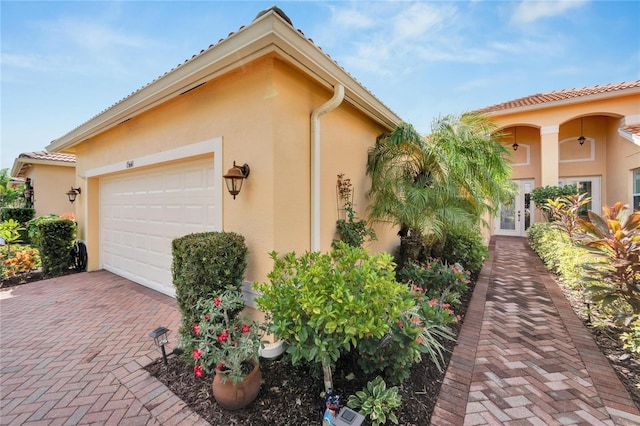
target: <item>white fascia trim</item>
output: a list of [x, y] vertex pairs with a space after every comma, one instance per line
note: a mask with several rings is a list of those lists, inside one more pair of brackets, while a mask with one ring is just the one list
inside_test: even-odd
[[639, 146], [640, 146], [640, 136], [636, 135], [621, 128], [618, 129], [618, 134], [625, 139]]
[[346, 97], [349, 102], [390, 129], [402, 121], [398, 116], [376, 98], [318, 48], [276, 14], [272, 11], [180, 66], [160, 77], [50, 144], [45, 149], [50, 152], [59, 152], [70, 148], [153, 107], [172, 99], [197, 86], [271, 52], [277, 52], [285, 59], [304, 71], [322, 84], [331, 88], [336, 84], [344, 84], [346, 89]]
[[64, 167], [75, 167], [76, 163], [65, 162], [48, 160], [36, 159], [25, 157], [15, 158], [11, 171], [10, 176], [18, 176], [22, 168], [25, 166], [37, 164], [44, 165]]

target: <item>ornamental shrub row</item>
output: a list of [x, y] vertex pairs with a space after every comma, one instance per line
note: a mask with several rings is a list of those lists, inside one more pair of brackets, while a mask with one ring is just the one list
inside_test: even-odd
[[76, 226], [74, 221], [67, 219], [55, 219], [44, 221], [37, 224], [38, 244], [42, 265], [42, 271], [45, 276], [56, 276], [66, 273], [73, 265], [73, 255], [72, 250], [75, 236]]

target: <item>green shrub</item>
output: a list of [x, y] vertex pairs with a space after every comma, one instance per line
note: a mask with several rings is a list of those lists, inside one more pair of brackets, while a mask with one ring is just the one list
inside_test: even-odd
[[0, 213], [0, 217], [1, 221], [5, 221], [13, 219], [22, 224], [24, 224], [34, 218], [35, 214], [35, 209], [31, 208], [2, 208]]
[[364, 373], [369, 374], [376, 372], [383, 373], [388, 380], [395, 383], [402, 383], [410, 376], [412, 364], [421, 362], [423, 354], [427, 354], [433, 363], [441, 370], [444, 362], [443, 350], [444, 352], [443, 340], [454, 340], [455, 335], [450, 327], [451, 324], [456, 323], [458, 319], [448, 303], [444, 303], [436, 299], [426, 297], [422, 289], [414, 285], [411, 292], [415, 305], [411, 308], [403, 312], [398, 320], [392, 323], [390, 330], [381, 338], [368, 337], [359, 341], [358, 348], [359, 357], [358, 362]]
[[350, 395], [347, 404], [350, 408], [359, 409], [361, 414], [368, 416], [374, 426], [384, 425], [388, 419], [395, 424], [399, 423], [397, 418], [393, 411], [401, 406], [401, 397], [398, 393], [398, 387], [387, 388], [385, 383], [382, 377], [378, 376], [372, 381], [368, 382], [365, 388], [354, 395]]
[[[243, 276], [246, 266], [247, 249], [243, 235], [231, 232], [208, 232], [187, 235], [173, 240], [172, 245], [173, 261], [172, 265], [173, 283], [176, 289], [176, 300], [181, 313], [181, 324], [180, 333], [185, 354], [190, 355], [194, 347], [194, 343], [191, 339], [191, 326], [198, 321], [202, 313], [198, 311], [197, 306], [200, 299], [204, 298], [211, 299], [231, 287], [237, 291], [241, 291]], [[190, 362], [194, 361], [189, 356]]]
[[578, 193], [576, 185], [566, 185], [562, 187], [554, 186], [537, 187], [532, 190], [530, 195], [531, 199], [535, 204], [545, 215], [548, 221], [554, 220], [549, 211], [550, 210], [548, 200], [554, 200], [560, 197], [574, 195]]
[[74, 221], [67, 219], [57, 219], [38, 223], [37, 228], [38, 236], [38, 244], [42, 265], [42, 271], [45, 276], [53, 276], [60, 275], [68, 271], [73, 265], [73, 258], [72, 251], [75, 235], [76, 226]]
[[398, 320], [403, 311], [410, 309], [412, 305], [407, 286], [396, 282], [393, 263], [390, 255], [384, 253], [369, 255], [365, 250], [338, 242], [337, 248], [328, 253], [313, 252], [298, 256], [292, 252], [279, 259], [276, 251], [270, 254], [275, 266], [268, 276], [270, 283], [254, 283], [255, 288], [263, 294], [256, 299], [258, 306], [270, 315], [269, 331], [289, 344], [287, 351], [291, 356], [292, 363], [296, 364], [303, 360], [322, 365], [325, 379], [325, 389], [332, 388], [331, 369], [342, 353], [348, 352], [367, 336], [380, 339], [389, 331], [390, 325]]
[[479, 272], [488, 256], [488, 249], [483, 240], [480, 230], [476, 228], [472, 230], [452, 230], [448, 231], [442, 250], [438, 257], [449, 264], [459, 263], [466, 269], [473, 273]]
[[409, 261], [398, 271], [397, 275], [398, 281], [416, 285], [426, 292], [426, 298], [432, 298], [441, 299], [443, 294], [451, 295], [452, 299], [445, 302], [455, 303], [456, 296], [466, 291], [470, 282], [470, 273], [457, 264], [448, 265], [441, 260], [437, 259], [430, 259], [423, 262]]
[[640, 316], [636, 315], [631, 323], [631, 330], [627, 332], [622, 333], [620, 337], [623, 343], [623, 348], [628, 349], [633, 353], [640, 355]]
[[[35, 209], [31, 208], [2, 208], [0, 215], [0, 221], [7, 221], [12, 219], [21, 224], [24, 225], [32, 219], [35, 215]], [[23, 229], [19, 231], [20, 235], [20, 242], [27, 244], [30, 242], [28, 235], [27, 229]]]
[[581, 282], [584, 272], [581, 265], [587, 255], [586, 250], [573, 244], [567, 233], [556, 227], [553, 223], [544, 222], [534, 224], [528, 229], [527, 234], [528, 240], [531, 247], [538, 255], [548, 269], [558, 275], [566, 285], [582, 292], [584, 286]]

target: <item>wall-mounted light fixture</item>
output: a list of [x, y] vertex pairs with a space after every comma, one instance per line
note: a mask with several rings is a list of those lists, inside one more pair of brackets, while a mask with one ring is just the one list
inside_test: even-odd
[[514, 126], [514, 142], [512, 145], [513, 150], [516, 152], [519, 146], [517, 142], [517, 128], [518, 127]]
[[581, 135], [578, 139], [580, 145], [582, 146], [585, 142], [586, 138], [583, 135], [583, 117], [581, 117], [581, 130], [580, 135]]
[[33, 187], [31, 183], [31, 179], [27, 178], [25, 182], [23, 194], [22, 194], [24, 198], [25, 202], [25, 207], [27, 208], [31, 208], [33, 207], [34, 197], [34, 191]]
[[71, 187], [71, 189], [65, 194], [67, 195], [70, 202], [72, 203], [76, 200], [77, 194], [78, 196], [81, 192], [81, 188], [80, 187], [76, 188]]
[[241, 166], [236, 165], [234, 160], [233, 167], [228, 170], [224, 177], [228, 191], [233, 196], [234, 200], [239, 193], [240, 193], [244, 179], [248, 177], [250, 173], [250, 168], [246, 163]]

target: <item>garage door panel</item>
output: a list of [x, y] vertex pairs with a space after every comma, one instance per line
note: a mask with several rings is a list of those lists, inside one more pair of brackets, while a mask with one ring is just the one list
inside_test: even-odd
[[213, 159], [205, 159], [103, 178], [100, 182], [101, 262], [103, 268], [144, 285], [170, 295], [176, 295], [171, 280], [171, 243], [173, 239], [191, 233], [216, 230], [215, 218], [219, 216], [220, 206], [214, 205], [214, 178]]

